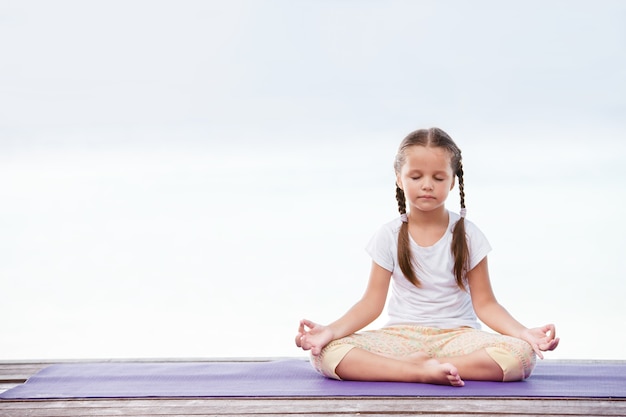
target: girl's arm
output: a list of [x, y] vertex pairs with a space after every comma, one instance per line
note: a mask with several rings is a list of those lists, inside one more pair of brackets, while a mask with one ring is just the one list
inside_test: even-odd
[[318, 355], [324, 346], [331, 341], [357, 332], [375, 320], [383, 310], [386, 300], [391, 276], [391, 272], [373, 262], [367, 287], [361, 299], [340, 318], [327, 326], [317, 324], [308, 320], [301, 320], [295, 344], [305, 350], [311, 350], [314, 355]]
[[380, 316], [385, 305], [391, 276], [391, 272], [372, 262], [370, 276], [367, 287], [364, 294], [360, 300], [338, 320], [329, 325], [333, 333], [333, 340], [349, 335], [358, 331], [368, 325]]
[[543, 358], [541, 351], [552, 350], [558, 345], [559, 339], [555, 337], [555, 329], [554, 325], [548, 325], [538, 328], [528, 329], [515, 319], [496, 299], [491, 286], [488, 269], [487, 256], [480, 263], [467, 274], [474, 309], [479, 319], [492, 329], [502, 334], [519, 338], [528, 342], [533, 348], [539, 357]]

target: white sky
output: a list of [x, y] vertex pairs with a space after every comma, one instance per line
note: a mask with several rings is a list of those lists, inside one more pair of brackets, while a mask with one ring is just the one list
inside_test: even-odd
[[[302, 313], [320, 321], [334, 319], [362, 293], [369, 264], [361, 249], [377, 226], [395, 215], [395, 202], [388, 199], [392, 157], [398, 142], [412, 129], [437, 125], [450, 132], [464, 150], [471, 215], [498, 249], [490, 263], [495, 273], [524, 277], [529, 282], [494, 284], [524, 320], [556, 320], [571, 341], [551, 357], [625, 358], [621, 300], [625, 226], [620, 209], [625, 205], [626, 123], [626, 3], [621, 1], [127, 1], [0, 1], [0, 231], [0, 317], [11, 318], [0, 331], [0, 358], [48, 357], [236, 355], [269, 356], [294, 354], [290, 335]], [[255, 340], [264, 338], [257, 321], [273, 321], [276, 344], [246, 349], [247, 334]], [[584, 328], [599, 326], [608, 342], [586, 346]], [[215, 348], [213, 335], [230, 331], [222, 321], [237, 329], [223, 347]], [[261, 218], [246, 224], [251, 208]], [[232, 299], [237, 309], [214, 305]], [[340, 287], [329, 295], [325, 287], [331, 283]], [[110, 342], [123, 337], [129, 345]]]
[[624, 50], [626, 5], [619, 1], [383, 1], [50, 1], [1, 1], [0, 48], [1, 128], [8, 139], [34, 128], [63, 129], [203, 124], [208, 129], [229, 129], [254, 125], [259, 132], [314, 130], [387, 130], [391, 125], [405, 130], [414, 128], [416, 118], [463, 127], [499, 124], [514, 128], [538, 123], [556, 126], [621, 125], [624, 112]]

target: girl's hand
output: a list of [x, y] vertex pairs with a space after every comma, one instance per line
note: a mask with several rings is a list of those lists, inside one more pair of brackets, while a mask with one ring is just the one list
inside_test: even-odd
[[543, 359], [542, 351], [553, 351], [558, 345], [560, 339], [556, 337], [555, 327], [552, 323], [544, 326], [530, 329], [525, 329], [521, 334], [521, 338], [529, 343], [539, 358]]
[[321, 351], [333, 338], [332, 330], [327, 326], [317, 324], [305, 319], [300, 321], [298, 332], [295, 341], [296, 345], [306, 351], [311, 349], [311, 353], [315, 356], [319, 355]]

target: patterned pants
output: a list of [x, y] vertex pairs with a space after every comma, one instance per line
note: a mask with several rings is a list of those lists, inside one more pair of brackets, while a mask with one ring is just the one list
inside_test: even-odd
[[331, 342], [322, 351], [320, 355], [311, 357], [311, 362], [316, 370], [329, 378], [340, 379], [335, 370], [338, 364], [352, 348], [360, 348], [376, 354], [393, 357], [404, 357], [417, 352], [423, 352], [434, 358], [442, 359], [465, 355], [483, 349], [495, 360], [502, 369], [504, 374], [503, 381], [517, 381], [527, 378], [535, 367], [536, 357], [530, 345], [523, 340], [466, 327], [453, 329], [441, 329], [407, 325], [398, 325], [354, 334]]

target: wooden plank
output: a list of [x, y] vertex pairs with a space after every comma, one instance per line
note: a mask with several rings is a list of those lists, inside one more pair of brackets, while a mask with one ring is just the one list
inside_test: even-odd
[[39, 363], [35, 364], [6, 364], [0, 363], [0, 382], [23, 382], [32, 375], [36, 373], [40, 370], [49, 365], [50, 364], [43, 364]]
[[265, 362], [274, 360], [289, 359], [295, 358], [176, 358], [172, 359], [154, 358], [140, 358], [138, 359], [102, 359], [62, 360], [34, 361], [0, 361], [0, 383], [23, 383], [31, 376], [47, 366], [55, 364], [70, 363], [167, 363], [178, 362], [182, 363], [189, 362]]
[[12, 383], [0, 383], [0, 394], [12, 388], [20, 384]]
[[306, 415], [345, 415], [349, 414], [386, 415], [426, 415], [430, 414], [439, 416], [486, 415], [528, 416], [532, 415], [555, 416], [626, 416], [626, 401], [618, 400], [522, 399], [484, 398], [426, 398], [386, 397], [380, 398], [362, 397], [334, 398], [296, 398], [265, 399], [253, 398], [232, 398], [212, 399], [204, 398], [182, 399], [127, 399], [95, 400], [15, 401], [0, 401], [0, 416], [64, 417], [113, 416], [147, 416], [214, 415], [219, 416], [242, 415], [287, 415], [291, 414]]

